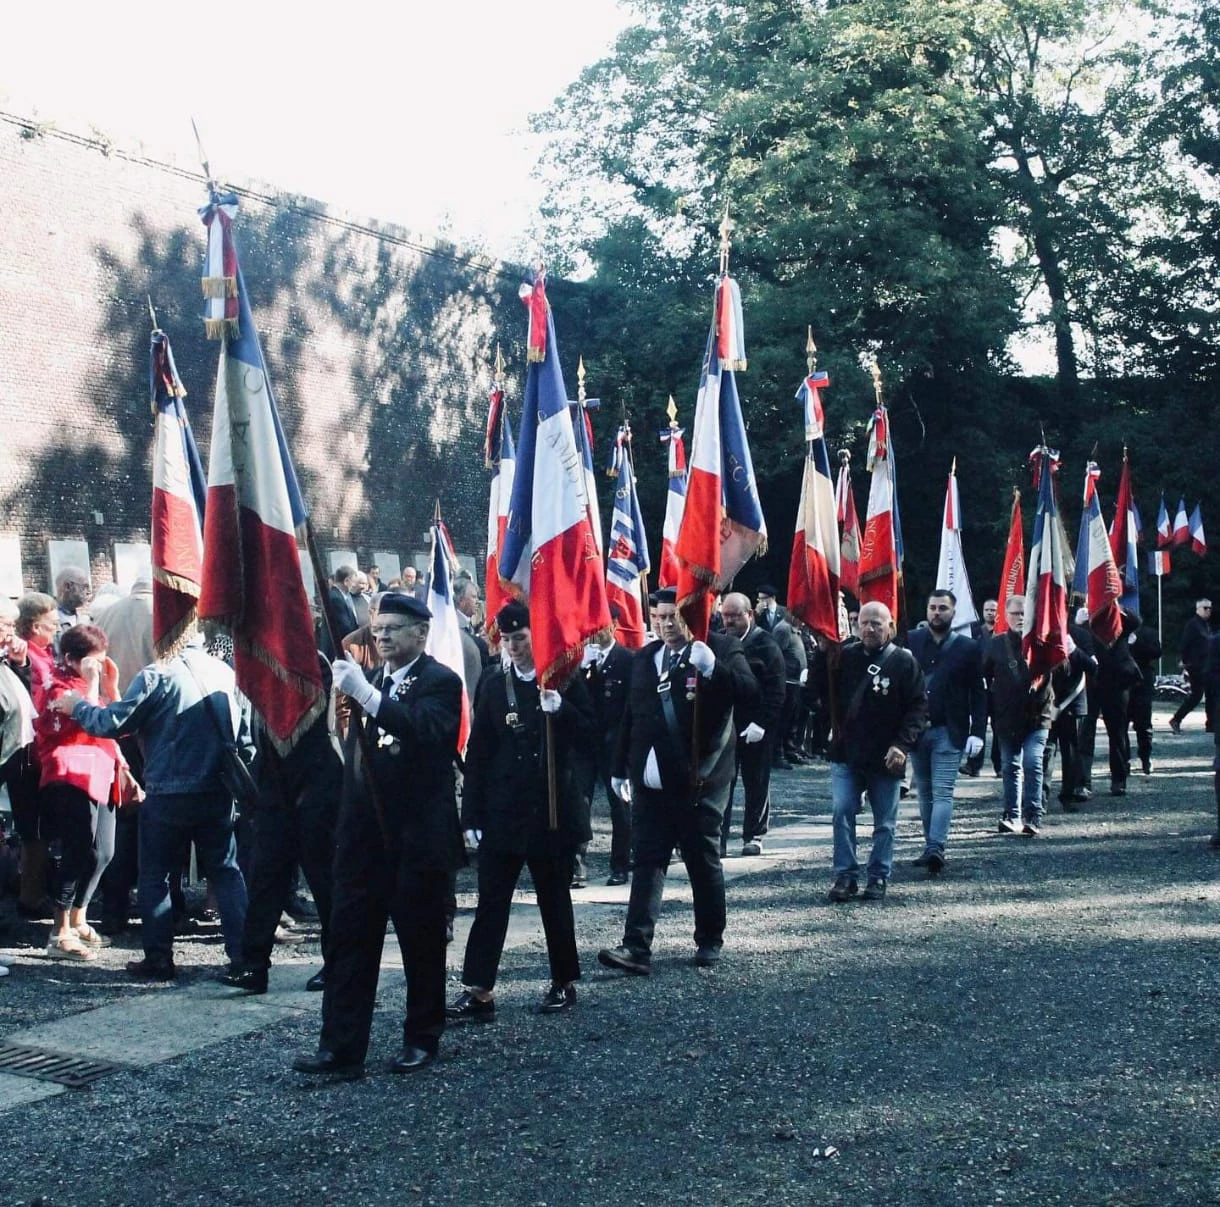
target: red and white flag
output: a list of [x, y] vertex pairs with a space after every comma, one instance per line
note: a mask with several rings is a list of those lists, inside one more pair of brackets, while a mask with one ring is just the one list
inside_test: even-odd
[[457, 564], [446, 530], [439, 521], [431, 526], [431, 557], [427, 606], [433, 615], [424, 651], [456, 674], [462, 684], [462, 712], [457, 749], [460, 754], [464, 754], [470, 730], [471, 718], [471, 701], [465, 678], [465, 659], [452, 586], [453, 573]]
[[998, 595], [997, 619], [994, 628], [996, 634], [1007, 632], [1006, 605], [1012, 595], [1022, 593], [1024, 588], [1025, 570], [1023, 539], [1023, 521], [1020, 503], [1021, 498], [1019, 490], [1014, 489], [1008, 536]]
[[592, 530], [583, 455], [575, 433], [559, 361], [552, 314], [545, 295], [541, 272], [533, 288], [522, 289], [530, 314], [530, 359], [527, 368], [519, 446], [498, 573], [512, 592], [528, 603], [535, 663], [543, 688], [561, 688], [577, 668], [587, 641], [611, 626], [598, 541]]
[[804, 407], [806, 436], [808, 446], [790, 562], [787, 598], [788, 609], [816, 633], [835, 643], [839, 640], [839, 588], [840, 550], [834, 489], [825, 439], [821, 390], [829, 386], [828, 375], [822, 373], [806, 377], [796, 395]]
[[954, 462], [949, 476], [946, 494], [937, 574], [935, 586], [953, 591], [956, 600], [954, 629], [968, 629], [978, 621], [964, 558], [961, 533], [961, 507]]
[[1184, 497], [1180, 497], [1173, 524], [1171, 543], [1175, 546], [1187, 544], [1190, 540], [1190, 533], [1189, 522], [1185, 506]]
[[1089, 462], [1087, 467], [1082, 522], [1082, 535], [1079, 543], [1076, 573], [1078, 583], [1083, 579], [1085, 586], [1085, 598], [1091, 632], [1105, 645], [1109, 646], [1121, 635], [1122, 623], [1119, 601], [1123, 592], [1122, 581], [1101, 511], [1098, 487], [1100, 474], [1095, 462]]
[[302, 575], [296, 535], [304, 530], [307, 514], [279, 418], [236, 252], [217, 254], [214, 247], [220, 237], [232, 251], [232, 219], [237, 207], [236, 196], [215, 196], [200, 212], [209, 230], [208, 272], [216, 264], [232, 267], [235, 313], [213, 314], [214, 304], [228, 302], [229, 285], [205, 277], [205, 293], [209, 300], [208, 335], [222, 339], [215, 395], [204, 533], [204, 564], [199, 616], [221, 622], [233, 635], [236, 684], [258, 710], [277, 749], [287, 752], [326, 707], [311, 613]]
[[1068, 587], [1065, 552], [1054, 487], [1055, 472], [1058, 466], [1058, 454], [1043, 447], [1034, 452], [1040, 458], [1036, 465], [1035, 478], [1038, 484], [1038, 496], [1027, 581], [1025, 614], [1022, 638], [1022, 654], [1034, 677], [1047, 675], [1068, 657]]
[[870, 422], [868, 464], [872, 476], [859, 565], [858, 596], [860, 603], [877, 602], [884, 603], [897, 623], [901, 572], [892, 451], [887, 410], [883, 406], [876, 409]]
[[840, 468], [836, 485], [836, 513], [841, 535], [840, 540], [840, 585], [858, 596], [860, 551], [862, 538], [850, 475], [850, 461], [846, 451], [840, 453]]
[[150, 376], [151, 396], [155, 420], [151, 545], [153, 580], [153, 641], [159, 658], [172, 656], [195, 622], [203, 572], [203, 519], [207, 483], [182, 399], [186, 393], [177, 372], [168, 337], [158, 329], [151, 336]]
[[[661, 431], [660, 440], [667, 447], [668, 479], [662, 541], [661, 560], [658, 576], [658, 586], [663, 587], [676, 587], [678, 579], [678, 563], [674, 549], [681, 526], [686, 498], [687, 468], [683, 429], [677, 426], [676, 418], [671, 420], [670, 427]], [[671, 411], [676, 415], [671, 396], [670, 403]]]
[[498, 387], [490, 394], [490, 407], [485, 448], [485, 464], [495, 471], [490, 485], [485, 572], [487, 635], [494, 646], [500, 639], [494, 618], [510, 597], [502, 584], [499, 571], [500, 555], [503, 547], [515, 467], [515, 454], [512, 435], [502, 390]]

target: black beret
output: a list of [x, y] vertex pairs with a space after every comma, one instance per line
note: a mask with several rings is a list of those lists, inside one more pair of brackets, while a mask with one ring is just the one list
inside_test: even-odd
[[518, 600], [511, 600], [500, 609], [496, 617], [496, 624], [501, 634], [506, 635], [530, 628], [530, 616], [528, 608]]
[[757, 596], [767, 596], [771, 598], [776, 598], [778, 593], [774, 585], [767, 583], [759, 586], [756, 590]]
[[657, 595], [657, 591], [649, 592], [648, 599], [649, 608], [655, 608], [658, 602]]
[[426, 605], [411, 596], [396, 592], [387, 592], [381, 598], [378, 608], [378, 615], [393, 614], [404, 615], [418, 621], [432, 620], [432, 614]]
[[672, 587], [665, 587], [658, 589], [655, 593], [655, 601], [657, 605], [664, 604], [676, 604], [676, 588]]

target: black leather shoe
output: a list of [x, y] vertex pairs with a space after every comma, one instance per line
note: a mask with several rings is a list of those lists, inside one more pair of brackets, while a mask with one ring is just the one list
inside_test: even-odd
[[865, 901], [878, 902], [885, 900], [887, 885], [886, 879], [873, 877], [869, 879], [861, 895], [861, 899]]
[[938, 877], [945, 867], [945, 857], [940, 851], [933, 851], [928, 853], [927, 863], [926, 864], [929, 877]]
[[718, 963], [721, 953], [721, 948], [713, 944], [703, 944], [698, 947], [694, 959], [694, 964], [698, 967], [708, 968], [713, 967]]
[[299, 1056], [293, 1060], [292, 1067], [295, 1071], [311, 1075], [322, 1075], [332, 1077], [337, 1080], [357, 1080], [364, 1076], [364, 1062], [355, 1062], [341, 1059], [328, 1049], [320, 1048], [316, 1053]]
[[164, 962], [152, 961], [145, 958], [137, 961], [129, 961], [126, 965], [126, 970], [130, 976], [136, 979], [148, 981], [170, 981], [176, 978], [176, 968], [172, 962]]
[[541, 1014], [555, 1014], [564, 1012], [570, 1009], [576, 1002], [576, 990], [574, 986], [552, 985], [544, 996], [537, 1008], [537, 1012]]
[[932, 852], [925, 850], [919, 857], [911, 861], [911, 867], [928, 867]]
[[826, 896], [831, 903], [842, 903], [846, 902], [856, 895], [858, 890], [858, 883], [855, 878], [847, 875], [841, 875], [836, 877]]
[[646, 976], [651, 973], [650, 958], [646, 955], [641, 955], [624, 946], [613, 948], [604, 948], [599, 951], [598, 960], [605, 967], [622, 971], [631, 975]]
[[411, 1045], [404, 1045], [402, 1049], [386, 1064], [386, 1071], [393, 1074], [401, 1074], [413, 1072], [423, 1068], [435, 1062], [437, 1058], [437, 1053]]
[[248, 994], [259, 995], [268, 993], [268, 974], [266, 969], [246, 968], [231, 968], [218, 977], [219, 982], [227, 986], [241, 990]]
[[621, 871], [615, 871], [610, 874], [605, 884], [610, 887], [625, 885], [629, 882], [629, 877], [627, 872]]
[[494, 999], [482, 1001], [469, 991], [463, 991], [445, 1010], [446, 1019], [451, 1023], [478, 1022], [482, 1023], [494, 1021], [496, 1014], [496, 1008]]
[[305, 984], [305, 990], [311, 992], [320, 992], [324, 990], [325, 986], [325, 968], [311, 976]]

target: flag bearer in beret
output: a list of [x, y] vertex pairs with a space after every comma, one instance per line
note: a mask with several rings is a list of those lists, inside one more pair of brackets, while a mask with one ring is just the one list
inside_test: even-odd
[[[451, 874], [464, 857], [456, 806], [454, 765], [461, 715], [462, 684], [458, 676], [424, 652], [432, 615], [425, 605], [407, 595], [391, 592], [383, 597], [372, 631], [383, 664], [367, 674], [350, 659], [337, 659], [332, 667], [336, 689], [352, 698], [354, 722], [345, 741], [344, 783], [334, 867], [334, 896], [323, 994], [322, 1029], [317, 1052], [297, 1058], [293, 1067], [304, 1073], [349, 1078], [362, 1076], [388, 919], [393, 921], [407, 978], [407, 1008], [401, 1049], [388, 1066], [390, 1072], [406, 1074], [434, 1061], [445, 1022], [446, 911]], [[358, 726], [365, 729], [371, 754], [368, 765], [358, 743]], [[370, 794], [370, 780], [376, 786], [379, 805]]]
[[[552, 983], [537, 1010], [547, 1015], [567, 1011], [576, 1000], [575, 982], [580, 976], [570, 889], [576, 851], [591, 836], [589, 800], [584, 788], [596, 742], [592, 707], [583, 676], [576, 674], [561, 692], [540, 688], [534, 663], [528, 608], [511, 600], [495, 618], [509, 663], [489, 667], [481, 680], [466, 758], [461, 821], [469, 843], [478, 847], [478, 905], [466, 949], [462, 978], [465, 989], [446, 1010], [451, 1022], [487, 1022], [495, 1019], [494, 987], [507, 930], [512, 899], [523, 867], [529, 867], [546, 940]], [[549, 828], [548, 715], [554, 740], [557, 777], [557, 829]]]

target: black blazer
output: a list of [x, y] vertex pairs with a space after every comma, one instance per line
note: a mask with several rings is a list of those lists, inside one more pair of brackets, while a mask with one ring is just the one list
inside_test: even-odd
[[670, 692], [679, 734], [676, 742], [666, 723], [655, 660], [661, 641], [653, 641], [633, 655], [627, 703], [614, 762], [616, 777], [630, 777], [637, 790], [642, 785], [649, 751], [655, 749], [664, 792], [677, 798], [689, 798], [695, 785], [690, 762], [696, 681], [699, 700], [698, 753], [699, 799], [723, 810], [726, 795], [734, 770], [736, 737], [733, 708], [738, 707], [745, 716], [758, 708], [759, 688], [737, 638], [712, 633], [707, 642], [717, 659], [711, 677], [700, 676], [689, 664], [689, 646], [669, 676]]
[[563, 706], [554, 714], [558, 831], [549, 831], [549, 795], [545, 716], [540, 707], [537, 681], [513, 680], [516, 708], [509, 706], [505, 671], [498, 665], [487, 668], [481, 680], [467, 753], [462, 806], [462, 826], [483, 831], [481, 847], [516, 854], [553, 854], [572, 849], [591, 838], [589, 799], [583, 786], [588, 782], [588, 766], [595, 750], [593, 712], [584, 680], [578, 673], [563, 691]]
[[615, 641], [607, 652], [599, 666], [586, 668], [583, 673], [590, 696], [596, 727], [604, 742], [613, 750], [626, 708], [628, 685], [633, 652]]
[[768, 737], [779, 738], [778, 727], [786, 696], [786, 673], [784, 656], [774, 637], [756, 624], [752, 624], [741, 644], [747, 661], [759, 687], [759, 701], [753, 709], [736, 709], [734, 724], [738, 732], [751, 722], [755, 722], [765, 730]]
[[[422, 870], [452, 870], [464, 863], [464, 851], [458, 819], [454, 765], [461, 718], [462, 683], [458, 676], [428, 655], [422, 653], [401, 685], [389, 696], [382, 697], [377, 716], [360, 718], [369, 738], [373, 774], [379, 790], [391, 838], [401, 845], [401, 866]], [[344, 805], [370, 808], [365, 769], [353, 724], [345, 741]], [[369, 681], [379, 690], [390, 669], [382, 666], [368, 673]]]
[[924, 673], [929, 699], [929, 725], [944, 724], [952, 744], [961, 750], [969, 736], [984, 738], [987, 718], [987, 695], [982, 672], [982, 652], [978, 642], [960, 633], [938, 646], [930, 630], [921, 628], [911, 631], [908, 636], [908, 647]]

